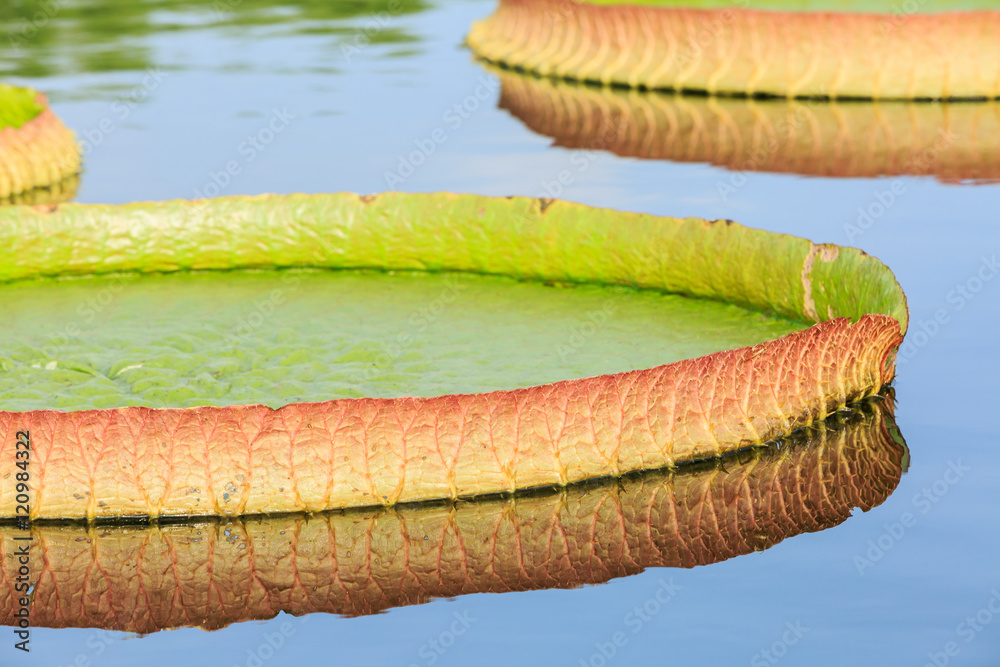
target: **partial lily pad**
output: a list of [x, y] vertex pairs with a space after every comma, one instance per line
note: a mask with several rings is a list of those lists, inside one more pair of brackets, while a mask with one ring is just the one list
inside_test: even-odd
[[0, 83], [0, 131], [9, 127], [17, 129], [38, 116], [44, 111], [44, 107], [38, 98], [37, 92], [27, 88], [16, 87]]
[[[72, 412], [41, 410], [0, 413], [0, 460], [15, 461], [16, 431], [29, 431], [38, 466], [32, 476], [42, 491], [31, 505], [32, 518], [119, 518], [272, 513], [463, 498], [569, 484], [709, 458], [774, 441], [877, 392], [894, 377], [894, 356], [907, 325], [907, 303], [888, 268], [863, 252], [750, 229], [729, 221], [681, 220], [603, 210], [558, 201], [437, 194], [364, 197], [340, 194], [244, 197], [107, 206], [66, 204], [53, 210], [19, 208], [0, 211], [0, 278], [10, 281], [12, 342], [3, 367], [34, 382], [6, 389], [15, 405], [40, 408], [39, 396], [68, 397], [68, 407], [144, 404], [169, 408], [130, 407]], [[573, 323], [611, 302], [688, 325], [672, 343], [669, 335], [635, 333], [640, 350], [614, 369], [627, 347], [610, 335], [605, 344], [616, 353], [586, 366], [586, 352], [573, 359]], [[132, 297], [117, 277], [43, 282], [42, 277], [254, 268], [285, 269], [281, 274], [149, 277]], [[533, 287], [480, 277], [467, 296], [447, 284], [465, 273], [579, 287], [559, 297], [577, 303], [563, 312]], [[364, 276], [291, 271], [305, 269], [420, 271], [450, 275], [378, 277], [372, 285], [344, 288]], [[541, 368], [544, 360], [560, 356], [562, 337], [540, 329], [570, 327], [562, 379]], [[206, 403], [226, 404], [229, 393], [239, 402], [314, 400], [282, 406], [178, 407]], [[0, 478], [0, 515], [15, 516], [15, 486]], [[677, 361], [678, 352], [698, 355], [732, 342], [755, 343], [771, 333], [777, 338]], [[404, 309], [411, 328], [387, 332], [387, 318]], [[699, 341], [689, 332], [712, 321], [719, 330]], [[465, 313], [444, 316], [445, 309], [461, 302]], [[596, 323], [586, 334], [602, 349]], [[370, 397], [329, 399], [371, 389]], [[330, 313], [321, 313], [324, 291], [331, 297]], [[679, 297], [723, 303], [687, 305]], [[501, 327], [502, 312], [522, 310]], [[482, 360], [483, 376], [464, 370]], [[497, 350], [486, 351], [491, 336], [501, 337]]]
[[989, 10], [997, 9], [994, 0], [937, 0], [930, 2], [916, 0], [909, 2], [902, 0], [577, 0], [588, 4], [614, 6], [644, 6], [701, 9], [726, 9], [751, 8], [773, 11], [794, 11], [856, 13], [868, 13], [906, 15], [960, 11]]
[[737, 171], [781, 172], [824, 177], [933, 176], [944, 183], [991, 183], [1000, 180], [1000, 102], [830, 101], [712, 97], [601, 87], [537, 77], [491, 67], [502, 83], [499, 105], [535, 132], [552, 138], [556, 146], [586, 150], [606, 150], [625, 157], [709, 163]]
[[73, 178], [80, 170], [80, 152], [74, 136], [49, 109], [45, 97], [33, 90], [0, 84], [0, 203], [18, 203], [25, 198], [32, 199], [34, 190], [51, 188], [60, 193], [67, 191], [66, 181]]
[[762, 4], [736, 1], [725, 6], [695, 2], [579, 2], [572, 0], [501, 0], [495, 14], [473, 25], [467, 41], [477, 56], [494, 63], [547, 76], [627, 87], [756, 96], [887, 99], [979, 99], [1000, 97], [1000, 11], [973, 3], [942, 3], [938, 9], [971, 10], [933, 13], [899, 11], [883, 0], [847, 4], [848, 11], [829, 11], [817, 4], [818, 11], [800, 11], [800, 2], [776, 0]]
[[[650, 567], [694, 567], [760, 551], [798, 534], [826, 530], [847, 521], [857, 507], [865, 511], [882, 503], [896, 489], [907, 460], [907, 448], [894, 429], [891, 402], [861, 404], [856, 414], [823, 422], [783, 444], [672, 472], [663, 471], [510, 498], [361, 511], [132, 527], [34, 524], [29, 533], [10, 525], [0, 527], [0, 549], [9, 555], [27, 544], [35, 561], [46, 565], [32, 571], [33, 601], [30, 620], [35, 627], [85, 627], [145, 634], [184, 625], [215, 629], [237, 622], [272, 618], [281, 611], [297, 616], [318, 612], [357, 616], [458, 595], [576, 587], [637, 574]], [[0, 558], [0, 623], [13, 626], [19, 598], [16, 559]], [[196, 497], [205, 490], [190, 486], [184, 491]]]

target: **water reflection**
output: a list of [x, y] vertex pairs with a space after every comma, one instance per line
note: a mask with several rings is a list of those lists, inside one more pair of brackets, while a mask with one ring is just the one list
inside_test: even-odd
[[0, 198], [0, 206], [7, 205], [51, 205], [64, 203], [73, 199], [76, 195], [80, 180], [79, 175], [73, 175], [49, 187], [43, 188], [37, 188], [15, 194], [7, 198]]
[[[423, 0], [353, 0], [347, 1], [305, 0], [61, 0], [27, 0], [17, 3], [0, 2], [0, 23], [7, 31], [0, 39], [0, 75], [25, 77], [60, 76], [75, 72], [108, 72], [147, 69], [157, 64], [150, 38], [159, 35], [219, 28], [268, 28], [268, 35], [281, 34], [297, 35], [346, 33], [354, 37], [361, 28], [363, 43], [404, 43], [416, 40], [392, 21], [393, 17], [422, 10], [427, 6]], [[357, 26], [343, 24], [344, 19], [366, 18]]]
[[[34, 525], [31, 530], [32, 625], [47, 627], [91, 627], [145, 633], [183, 625], [217, 629], [238, 621], [272, 618], [281, 610], [296, 615], [319, 612], [358, 616], [445, 596], [574, 587], [636, 574], [648, 567], [695, 567], [768, 548], [790, 536], [827, 529], [846, 521], [854, 508], [869, 509], [889, 498], [907, 465], [908, 451], [895, 426], [891, 399], [861, 405], [854, 414], [821, 424], [778, 447], [748, 452], [673, 473], [659, 472], [539, 494], [463, 503], [402, 507], [394, 511], [363, 511], [218, 523], [209, 522], [140, 527]], [[0, 528], [3, 558], [0, 591], [0, 623], [10, 625], [16, 608], [14, 550], [22, 531], [8, 524]]]
[[502, 80], [501, 106], [535, 132], [553, 138], [555, 145], [574, 149], [607, 150], [624, 157], [708, 163], [740, 171], [765, 171], [829, 177], [866, 177], [907, 175], [931, 175], [946, 183], [1000, 181], [1000, 102], [931, 103], [927, 102], [830, 102], [806, 100], [726, 98], [618, 90], [544, 79], [490, 67]]

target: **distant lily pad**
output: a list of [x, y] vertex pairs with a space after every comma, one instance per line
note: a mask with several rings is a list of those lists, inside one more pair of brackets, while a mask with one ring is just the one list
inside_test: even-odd
[[75, 176], [80, 170], [80, 152], [73, 133], [63, 125], [48, 107], [45, 96], [30, 89], [0, 84], [0, 203], [59, 203], [61, 194], [75, 189]]
[[473, 26], [467, 40], [476, 55], [491, 62], [547, 76], [638, 88], [695, 91], [731, 95], [837, 98], [983, 99], [1000, 97], [1000, 11], [974, 0], [935, 4], [936, 12], [907, 11], [907, 3], [873, 0], [851, 2], [778, 0], [763, 2], [636, 1], [580, 2], [573, 0], [501, 0], [495, 14]]

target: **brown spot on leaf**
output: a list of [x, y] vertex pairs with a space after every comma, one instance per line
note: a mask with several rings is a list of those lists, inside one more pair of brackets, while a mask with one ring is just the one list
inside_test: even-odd
[[811, 276], [817, 252], [820, 247], [814, 244], [810, 244], [810, 249], [805, 259], [801, 275], [801, 280], [804, 291], [804, 298], [803, 311], [805, 315], [813, 321], [818, 322], [820, 319], [818, 315], [812, 293], [812, 280]]

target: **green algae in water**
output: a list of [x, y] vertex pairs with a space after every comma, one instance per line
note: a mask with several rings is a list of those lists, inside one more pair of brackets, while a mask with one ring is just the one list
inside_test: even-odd
[[37, 92], [31, 89], [12, 86], [0, 83], [0, 130], [8, 127], [19, 128], [39, 115], [45, 110], [37, 101]]
[[209, 272], [146, 276], [131, 275], [26, 281], [3, 285], [0, 331], [0, 408], [7, 410], [107, 408], [128, 405], [171, 407], [257, 403], [278, 406], [292, 402], [368, 396], [433, 395], [506, 389], [643, 368], [777, 338], [806, 326], [726, 304], [629, 288], [580, 285], [565, 287], [477, 275], [310, 270]]

